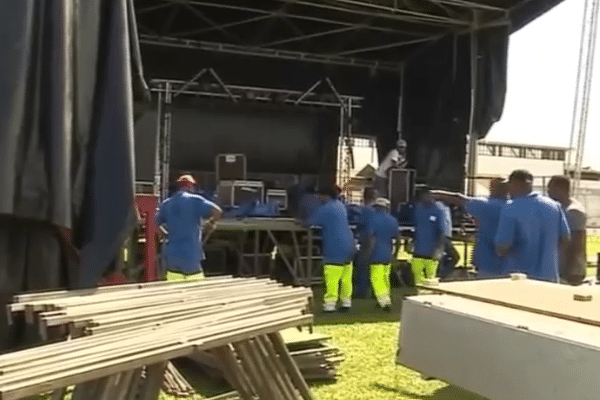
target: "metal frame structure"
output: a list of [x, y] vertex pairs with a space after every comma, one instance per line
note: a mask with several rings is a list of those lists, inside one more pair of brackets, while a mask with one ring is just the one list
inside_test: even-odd
[[[567, 164], [567, 171], [574, 170], [574, 181], [571, 189], [571, 196], [576, 196], [580, 194], [580, 185], [586, 133], [593, 72], [600, 4], [600, 0], [586, 0], [583, 18], [578, 69], [575, 95], [573, 116]], [[573, 150], [575, 150], [575, 159], [574, 164], [571, 163]], [[577, 138], [574, 137], [577, 131]]]
[[468, 33], [473, 27], [473, 12], [480, 14], [480, 28], [510, 24], [511, 13], [521, 0], [329, 0], [218, 0], [137, 0], [136, 7], [141, 43], [147, 45], [188, 48], [206, 51], [370, 68], [399, 70], [403, 51], [409, 53], [450, 33]]
[[[206, 68], [197, 73], [191, 80], [187, 81], [163, 79], [155, 79], [150, 82], [151, 91], [157, 93], [158, 100], [157, 109], [158, 119], [156, 137], [156, 153], [154, 183], [154, 194], [163, 200], [167, 195], [169, 178], [172, 113], [172, 103], [175, 98], [182, 95], [211, 98], [228, 99], [235, 103], [243, 101], [251, 101], [263, 103], [273, 103], [292, 106], [310, 106], [317, 107], [338, 108], [340, 115], [340, 136], [348, 141], [352, 134], [351, 125], [352, 111], [360, 108], [364, 97], [339, 94], [329, 77], [318, 81], [304, 92], [284, 89], [231, 85], [225, 84], [213, 68]], [[348, 173], [345, 179], [349, 179], [349, 172], [353, 164], [352, 148], [349, 148], [344, 157], [340, 160], [340, 165], [347, 166]], [[332, 94], [320, 94], [315, 91], [320, 85], [326, 85]], [[203, 76], [211, 76], [213, 81], [201, 82]]]

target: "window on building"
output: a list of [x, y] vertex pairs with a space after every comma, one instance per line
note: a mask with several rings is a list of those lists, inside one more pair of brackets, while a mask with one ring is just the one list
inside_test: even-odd
[[495, 156], [496, 154], [496, 145], [484, 144], [480, 144], [478, 147], [478, 154], [484, 156]]

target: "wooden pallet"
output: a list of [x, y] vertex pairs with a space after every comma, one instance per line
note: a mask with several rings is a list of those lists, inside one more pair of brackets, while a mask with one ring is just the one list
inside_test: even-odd
[[[287, 287], [267, 279], [219, 277], [199, 282], [174, 284], [169, 282], [115, 286], [85, 291], [38, 293], [16, 296], [10, 310], [14, 313], [25, 313], [28, 322], [39, 325], [41, 331], [47, 334], [49, 329], [59, 328], [75, 339], [46, 345], [0, 356], [0, 400], [14, 400], [51, 391], [53, 400], [63, 399], [67, 387], [75, 385], [72, 400], [117, 399], [156, 400], [166, 376], [171, 380], [179, 378], [169, 365], [168, 360], [211, 349], [225, 369], [226, 378], [242, 399], [313, 399], [308, 386], [284, 342], [279, 330], [313, 323], [310, 309], [311, 289]], [[182, 382], [171, 382], [174, 386]]]

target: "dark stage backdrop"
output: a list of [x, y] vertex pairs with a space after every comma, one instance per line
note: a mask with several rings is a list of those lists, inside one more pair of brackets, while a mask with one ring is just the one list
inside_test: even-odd
[[[246, 155], [248, 171], [257, 173], [304, 174], [333, 174], [335, 167], [335, 146], [339, 132], [339, 112], [330, 110], [316, 109], [306, 109], [290, 106], [269, 107], [245, 104], [237, 105], [223, 101], [212, 102], [183, 100], [172, 106], [171, 154], [171, 170], [214, 171], [216, 155], [222, 153], [242, 153]], [[136, 154], [137, 180], [153, 180], [157, 116], [156, 111], [150, 111], [136, 125]]]

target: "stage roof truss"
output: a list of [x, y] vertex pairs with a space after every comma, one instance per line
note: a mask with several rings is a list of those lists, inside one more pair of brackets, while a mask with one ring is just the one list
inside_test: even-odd
[[[447, 35], [468, 33], [473, 29], [511, 24], [521, 8], [528, 7], [527, 13], [542, 13], [560, 0], [211, 0], [135, 0], [141, 43], [148, 45], [189, 48], [205, 51], [302, 61], [317, 63], [397, 70], [403, 61], [420, 48]], [[533, 18], [526, 16], [519, 19], [513, 29], [518, 28]], [[474, 25], [475, 13], [479, 24]]]

